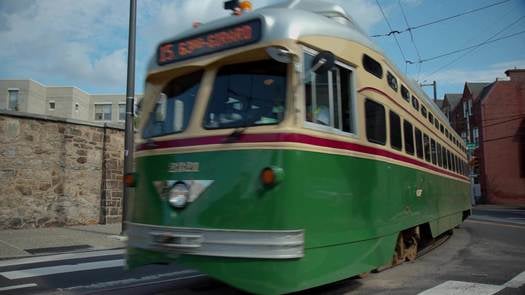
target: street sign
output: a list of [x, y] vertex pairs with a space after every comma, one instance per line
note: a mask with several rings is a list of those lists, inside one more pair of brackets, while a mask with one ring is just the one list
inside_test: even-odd
[[467, 149], [469, 150], [473, 150], [478, 146], [474, 143], [468, 143], [467, 145]]

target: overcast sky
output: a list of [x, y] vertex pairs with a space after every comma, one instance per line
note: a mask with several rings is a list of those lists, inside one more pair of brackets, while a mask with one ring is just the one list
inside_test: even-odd
[[[0, 79], [32, 79], [47, 85], [76, 86], [90, 93], [125, 93], [129, 0], [0, 0]], [[411, 77], [420, 81], [437, 80], [439, 97], [445, 92], [461, 92], [464, 81], [491, 81], [503, 76], [506, 69], [517, 67], [525, 68], [525, 34], [519, 34], [525, 30], [525, 0], [510, 0], [502, 4], [481, 11], [413, 30], [414, 45], [408, 32], [399, 34], [398, 38], [402, 53], [391, 36], [373, 38], [400, 69]], [[190, 28], [193, 21], [204, 22], [229, 15], [222, 8], [222, 0], [138, 0], [136, 93], [142, 92], [146, 64], [160, 40], [172, 37], [180, 31]], [[438, 19], [502, 1], [497, 0], [378, 0], [394, 30], [402, 31], [407, 28], [401, 9], [405, 12], [408, 24], [413, 27]], [[390, 31], [375, 0], [330, 0], [342, 5], [370, 35], [383, 34]], [[471, 51], [466, 51], [420, 64], [407, 64], [406, 61], [415, 62], [480, 43], [494, 36], [493, 39], [505, 37], [517, 33], [518, 35], [488, 44]], [[252, 0], [255, 8], [283, 1], [279, 0]]]

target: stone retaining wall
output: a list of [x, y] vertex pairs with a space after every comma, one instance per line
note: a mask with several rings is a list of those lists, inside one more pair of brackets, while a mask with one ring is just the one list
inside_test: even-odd
[[7, 111], [0, 111], [0, 229], [7, 229], [102, 223], [112, 223], [121, 221], [122, 177], [124, 132], [121, 127], [99, 124]]

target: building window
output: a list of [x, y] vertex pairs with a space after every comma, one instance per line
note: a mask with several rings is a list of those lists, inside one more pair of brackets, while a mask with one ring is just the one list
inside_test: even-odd
[[404, 140], [406, 153], [413, 155], [414, 153], [414, 146], [413, 129], [412, 124], [407, 121], [404, 121], [403, 124]]
[[384, 145], [386, 141], [386, 132], [385, 111], [384, 106], [374, 101], [367, 99], [365, 102], [365, 115], [366, 133], [368, 141], [379, 144]]
[[8, 89], [8, 108], [9, 110], [18, 111], [19, 92], [19, 89]]
[[54, 111], [56, 107], [56, 105], [55, 101], [49, 101], [49, 110]]
[[415, 136], [416, 154], [418, 158], [423, 158], [423, 153], [422, 136], [422, 132], [417, 128], [415, 128]]
[[126, 111], [126, 105], [124, 104], [119, 104], [119, 120], [121, 121], [125, 121]]
[[412, 104], [413, 108], [419, 111], [419, 102], [415, 96], [412, 96]]
[[391, 73], [387, 71], [387, 80], [389, 85], [393, 90], [397, 92], [398, 88], [398, 84], [397, 80]]
[[310, 49], [304, 48], [307, 52], [304, 56], [304, 73], [309, 76], [305, 77], [304, 85], [305, 89], [306, 121], [318, 125], [306, 125], [309, 127], [317, 128], [322, 125], [350, 133], [354, 133], [355, 118], [354, 111], [352, 80], [352, 71], [348, 66], [336, 61], [336, 66], [331, 70], [321, 74], [317, 74], [308, 68], [313, 62], [314, 56], [310, 53]]
[[402, 145], [401, 124], [401, 120], [399, 116], [395, 113], [391, 111], [389, 112], [390, 134], [390, 143], [392, 147], [393, 148], [397, 150], [402, 150]]
[[95, 104], [95, 121], [111, 121], [112, 117], [112, 105], [110, 104]]
[[383, 70], [381, 64], [369, 56], [365, 54], [364, 53], [362, 62], [365, 70], [375, 76], [381, 79], [383, 74]]
[[407, 88], [403, 85], [401, 85], [401, 94], [403, 98], [404, 99], [408, 102], [410, 102], [410, 93]]

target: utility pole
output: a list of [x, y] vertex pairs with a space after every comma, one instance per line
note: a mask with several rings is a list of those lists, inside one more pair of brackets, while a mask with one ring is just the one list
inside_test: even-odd
[[424, 84], [420, 83], [420, 87], [427, 86], [433, 86], [433, 95], [434, 103], [436, 103], [437, 99], [437, 85], [435, 80], [434, 79], [433, 83]]
[[133, 127], [134, 107], [135, 85], [135, 55], [136, 33], [136, 0], [130, 0], [129, 32], [128, 41], [127, 81], [126, 92], [126, 105], [125, 128], [124, 164], [123, 190], [122, 211], [122, 230], [121, 235], [125, 233], [126, 226], [127, 204], [131, 188], [127, 187], [125, 177], [132, 173], [133, 168], [134, 132]]

